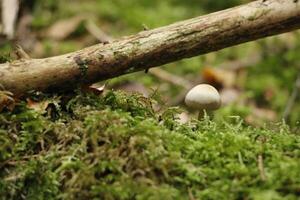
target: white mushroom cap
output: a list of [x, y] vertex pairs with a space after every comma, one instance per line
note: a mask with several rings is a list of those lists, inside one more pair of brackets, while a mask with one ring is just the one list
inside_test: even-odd
[[221, 104], [221, 100], [220, 96], [218, 92], [213, 86], [206, 84], [201, 84], [192, 88], [187, 94], [185, 98], [185, 104], [190, 108], [200, 110], [204, 109], [209, 110], [215, 110], [219, 108]]

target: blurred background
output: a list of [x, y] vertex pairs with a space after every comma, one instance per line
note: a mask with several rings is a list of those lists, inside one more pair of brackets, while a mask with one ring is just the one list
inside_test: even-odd
[[[300, 110], [299, 98], [300, 82], [300, 31], [275, 36], [229, 48], [216, 52], [169, 64], [163, 67], [150, 69], [147, 73], [139, 72], [123, 76], [107, 81], [105, 85], [106, 89], [119, 89], [129, 92], [140, 92], [147, 96], [160, 97], [160, 103], [166, 106], [179, 106], [185, 109], [183, 101], [186, 93], [193, 86], [200, 83], [208, 83], [216, 87], [222, 94], [223, 107], [214, 114], [215, 120], [235, 120], [240, 117], [248, 124], [256, 126], [285, 121], [293, 128], [299, 130]], [[0, 60], [4, 62], [7, 58], [14, 59], [12, 52], [14, 45], [19, 44], [32, 58], [39, 58], [58, 55], [77, 50], [100, 42], [104, 42], [142, 31], [146, 27], [150, 29], [166, 25], [175, 22], [250, 2], [249, 0], [220, 0], [216, 1], [204, 0], [77, 0], [2, 0], [2, 19], [0, 45]], [[180, 117], [180, 121], [185, 121], [197, 113], [186, 110]]]

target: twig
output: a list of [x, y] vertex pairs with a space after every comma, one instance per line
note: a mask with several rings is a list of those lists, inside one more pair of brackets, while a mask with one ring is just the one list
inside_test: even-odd
[[14, 51], [18, 59], [30, 59], [30, 57], [23, 49], [20, 45], [16, 45], [15, 47], [15, 51]]
[[162, 69], [156, 68], [152, 68], [154, 69], [149, 70], [149, 73], [161, 79], [171, 83], [175, 85], [181, 86], [185, 88], [186, 89], [190, 89], [192, 87], [192, 83], [180, 77], [170, 73]]
[[188, 188], [188, 192], [189, 198], [191, 200], [196, 200], [190, 188]]
[[263, 157], [260, 153], [258, 156], [258, 167], [260, 174], [261, 179], [262, 181], [266, 181], [266, 179], [267, 179], [265, 174], [263, 161]]
[[112, 37], [111, 37], [99, 28], [93, 21], [90, 20], [89, 19], [85, 25], [86, 29], [88, 30], [91, 35], [92, 35], [98, 40], [102, 43], [108, 43], [114, 40], [113, 39]]

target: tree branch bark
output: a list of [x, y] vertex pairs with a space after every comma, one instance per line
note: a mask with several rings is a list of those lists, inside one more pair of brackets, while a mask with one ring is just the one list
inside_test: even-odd
[[102, 80], [108, 79], [120, 75], [150, 68], [178, 60], [218, 50], [245, 42], [254, 40], [268, 36], [290, 31], [300, 28], [300, 2], [293, 0], [259, 0], [240, 6], [207, 15], [176, 23], [163, 27], [151, 30], [143, 31], [133, 36], [125, 37], [108, 44], [99, 44], [71, 53], [59, 56], [41, 59], [23, 59], [0, 65], [0, 83], [8, 90], [16, 94], [23, 93], [30, 90], [36, 90], [67, 89], [72, 88], [80, 84], [90, 84]]

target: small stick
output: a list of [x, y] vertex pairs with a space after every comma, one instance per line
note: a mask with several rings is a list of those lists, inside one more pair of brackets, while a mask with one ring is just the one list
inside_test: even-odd
[[93, 36], [102, 43], [105, 44], [109, 43], [113, 41], [113, 38], [107, 34], [96, 25], [94, 21], [89, 20], [89, 22], [88, 20], [85, 26], [86, 28], [92, 36]]
[[196, 200], [190, 188], [188, 188], [188, 192], [189, 198], [191, 200]]
[[258, 156], [258, 167], [260, 174], [261, 179], [262, 181], [266, 181], [266, 179], [267, 179], [265, 174], [263, 161], [263, 157], [260, 153]]
[[18, 59], [32, 59], [30, 57], [23, 49], [20, 45], [16, 45], [15, 47], [15, 51], [14, 51]]
[[143, 30], [145, 31], [149, 30], [149, 28], [146, 24], [142, 24]]
[[178, 76], [168, 72], [162, 69], [156, 68], [152, 68], [154, 69], [149, 70], [149, 73], [153, 75], [158, 78], [171, 83], [175, 85], [181, 86], [186, 89], [190, 89], [192, 87], [192, 83]]

